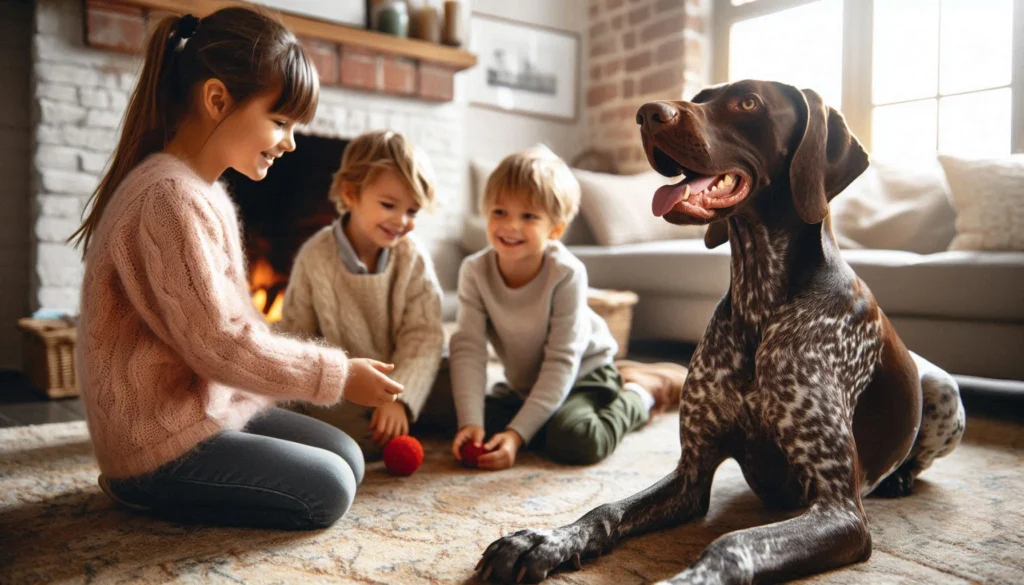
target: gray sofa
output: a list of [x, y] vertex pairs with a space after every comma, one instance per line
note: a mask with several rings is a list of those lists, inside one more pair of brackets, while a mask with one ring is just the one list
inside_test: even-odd
[[[1024, 380], [1024, 253], [951, 251], [924, 255], [900, 250], [844, 249], [843, 256], [866, 283], [908, 347], [952, 373], [992, 378]], [[640, 299], [634, 313], [632, 337], [639, 339], [668, 339], [697, 343], [714, 309], [729, 285], [729, 245], [707, 251], [702, 240], [689, 239], [612, 246], [578, 245], [570, 248], [587, 265], [591, 287], [634, 290]]]
[[[832, 203], [833, 222], [845, 258], [870, 288], [908, 347], [954, 374], [1008, 380], [1024, 380], [1024, 252], [946, 251], [955, 233], [955, 215], [941, 167], [936, 163], [912, 169], [876, 163]], [[636, 291], [639, 296], [630, 337], [647, 340], [672, 340], [695, 343], [700, 339], [716, 305], [729, 285], [730, 253], [728, 244], [709, 251], [701, 240], [693, 237], [599, 246], [587, 221], [599, 216], [587, 213], [588, 185], [593, 183], [593, 172], [583, 182], [584, 213], [574, 221], [563, 240], [587, 267], [591, 287]], [[463, 236], [463, 250], [468, 254], [486, 245], [482, 217], [468, 219]], [[476, 162], [473, 171], [477, 190], [486, 177], [488, 165]], [[640, 205], [649, 207], [650, 194], [626, 194]], [[446, 300], [448, 316], [454, 315], [455, 299], [452, 292]]]

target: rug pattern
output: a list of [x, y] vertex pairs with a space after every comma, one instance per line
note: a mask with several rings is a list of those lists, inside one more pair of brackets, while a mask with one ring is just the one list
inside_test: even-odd
[[[442, 438], [424, 440], [428, 455], [423, 468], [409, 478], [391, 477], [380, 464], [372, 464], [351, 512], [331, 529], [309, 534], [178, 525], [120, 509], [106, 499], [96, 484], [97, 471], [83, 422], [0, 430], [0, 584], [66, 583], [222, 583], [245, 584], [310, 583], [451, 584], [472, 582], [472, 569], [486, 545], [499, 536], [527, 527], [550, 527], [572, 521], [596, 505], [627, 496], [657, 480], [673, 467], [679, 451], [674, 417], [666, 415], [626, 439], [615, 454], [600, 465], [582, 468], [559, 467], [531, 453], [522, 454], [515, 468], [494, 474], [461, 468], [452, 459]], [[940, 461], [920, 479], [914, 496], [901, 500], [868, 499], [864, 505], [870, 519], [874, 553], [868, 562], [806, 579], [804, 583], [909, 583], [954, 584], [977, 582], [1007, 584], [1024, 582], [1024, 429], [1011, 423], [970, 418], [965, 442], [952, 456]], [[730, 461], [718, 469], [708, 516], [684, 526], [626, 540], [610, 555], [585, 562], [583, 572], [559, 572], [546, 582], [556, 584], [632, 585], [660, 580], [681, 571], [714, 538], [729, 531], [786, 518], [790, 514], [765, 511], [744, 482], [736, 464]]]

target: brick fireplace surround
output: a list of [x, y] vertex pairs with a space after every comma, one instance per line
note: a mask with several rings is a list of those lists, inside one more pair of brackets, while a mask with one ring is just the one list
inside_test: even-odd
[[[79, 253], [63, 242], [78, 227], [83, 209], [109, 158], [140, 62], [135, 53], [144, 42], [146, 21], [158, 15], [130, 4], [84, 0], [0, 0], [25, 7], [23, 27], [30, 30], [31, 62], [28, 66], [29, 139], [28, 208], [14, 206], [24, 220], [12, 219], [5, 224], [15, 231], [28, 223], [30, 236], [10, 247], [0, 240], [0, 265], [20, 266], [28, 256], [26, 304], [10, 307], [8, 321], [40, 307], [76, 310], [83, 269]], [[418, 235], [433, 251], [442, 283], [451, 289], [461, 255], [458, 245], [465, 216], [471, 209], [468, 187], [468, 153], [464, 128], [469, 107], [460, 77], [449, 67], [384, 55], [374, 51], [303, 38], [321, 73], [324, 87], [317, 116], [303, 132], [321, 137], [349, 139], [369, 129], [390, 128], [407, 134], [428, 152], [438, 176], [439, 210], [418, 222]], [[635, 110], [647, 100], [689, 98], [706, 79], [711, 0], [589, 0], [580, 16], [587, 21], [581, 74], [587, 144], [611, 152], [624, 173], [646, 169], [635, 133]], [[0, 366], [16, 366], [20, 361], [19, 338], [13, 330], [0, 335]], [[4, 14], [4, 25], [15, 28], [19, 24]], [[23, 155], [9, 159], [10, 164], [25, 164]], [[0, 290], [6, 300], [14, 297], [12, 291]], [[20, 278], [4, 282], [20, 288]], [[559, 152], [570, 159], [576, 152]], [[191, 5], [205, 0], [182, 0]]]

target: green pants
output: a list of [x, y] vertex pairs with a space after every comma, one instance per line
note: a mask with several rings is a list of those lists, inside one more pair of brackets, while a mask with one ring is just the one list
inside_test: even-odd
[[[528, 448], [541, 449], [553, 460], [560, 463], [581, 465], [597, 463], [611, 454], [626, 434], [644, 425], [650, 417], [640, 396], [633, 391], [622, 391], [623, 380], [614, 365], [609, 364], [598, 368], [583, 377], [573, 386], [567, 399], [529, 443]], [[524, 397], [506, 384], [498, 384], [485, 401], [485, 428], [488, 438], [495, 433], [504, 431], [523, 405]]]

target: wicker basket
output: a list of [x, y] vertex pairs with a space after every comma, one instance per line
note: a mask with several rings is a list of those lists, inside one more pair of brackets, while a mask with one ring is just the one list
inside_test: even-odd
[[73, 322], [62, 320], [36, 319], [27, 318], [19, 320], [18, 326], [24, 333], [24, 373], [35, 388], [51, 398], [59, 398], [79, 396], [79, 389], [74, 357], [77, 330]]
[[616, 358], [621, 358], [627, 356], [629, 337], [632, 323], [633, 309], [638, 300], [638, 296], [634, 292], [597, 289], [589, 289], [588, 294], [588, 306], [604, 319], [608, 326], [619, 347]]

